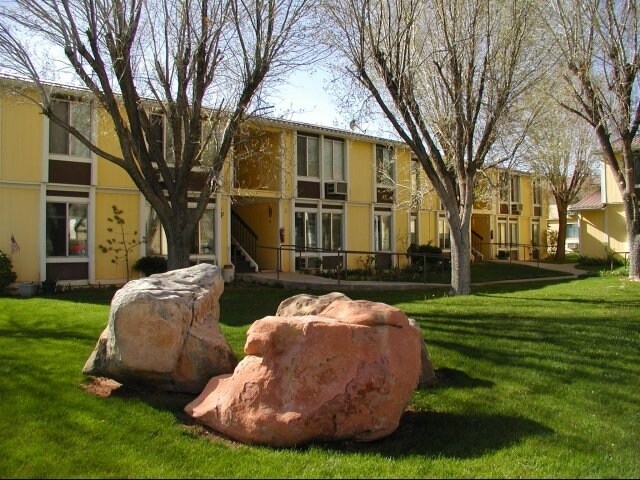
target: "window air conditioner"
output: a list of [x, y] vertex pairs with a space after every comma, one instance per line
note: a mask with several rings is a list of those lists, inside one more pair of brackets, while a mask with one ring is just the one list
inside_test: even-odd
[[347, 195], [347, 184], [344, 182], [326, 182], [325, 185], [325, 194], [327, 195], [331, 194], [332, 195]]

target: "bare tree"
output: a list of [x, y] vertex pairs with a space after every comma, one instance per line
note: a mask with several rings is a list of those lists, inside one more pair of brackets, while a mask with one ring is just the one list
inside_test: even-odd
[[609, 167], [620, 190], [624, 206], [630, 255], [629, 279], [640, 280], [640, 213], [639, 192], [636, 187], [640, 166], [634, 159], [633, 144], [640, 122], [640, 98], [638, 94], [640, 62], [639, 51], [640, 18], [638, 0], [554, 0], [548, 13], [549, 26], [566, 69], [565, 80], [572, 96], [571, 100], [562, 103], [565, 108], [582, 119], [593, 128], [605, 162]]
[[[332, 21], [334, 30], [325, 36], [345, 59], [347, 71], [356, 84], [367, 91], [400, 136], [414, 152], [446, 209], [451, 235], [452, 274], [451, 291], [455, 294], [468, 294], [470, 290], [470, 221], [473, 205], [476, 176], [488, 160], [510, 157], [522, 139], [522, 126], [527, 124], [526, 116], [518, 108], [518, 100], [538, 74], [544, 57], [541, 44], [531, 40], [540, 32], [529, 1], [453, 0], [334, 0], [327, 3], [327, 15]], [[501, 145], [508, 145], [509, 152], [497, 152]]]
[[554, 104], [547, 103], [541, 115], [537, 116], [536, 125], [530, 131], [529, 137], [530, 145], [528, 151], [531, 170], [549, 189], [554, 198], [557, 207], [559, 226], [555, 256], [556, 261], [565, 261], [565, 251], [567, 216], [568, 207], [577, 200], [587, 186], [591, 185], [598, 160], [593, 154], [593, 134], [585, 125], [572, 123], [569, 112], [552, 108]]
[[[18, 0], [0, 12], [0, 62], [3, 69], [33, 80], [40, 97], [34, 98], [50, 121], [66, 130], [97, 155], [123, 168], [146, 198], [166, 230], [169, 269], [188, 266], [190, 249], [197, 226], [212, 194], [220, 184], [223, 165], [232, 148], [234, 138], [249, 115], [259, 111], [261, 91], [282, 73], [304, 61], [305, 16], [311, 7], [309, 0]], [[91, 92], [91, 97], [111, 118], [122, 156], [106, 151], [58, 115], [52, 107], [52, 90], [45, 81], [46, 67], [37, 61], [38, 50], [49, 44], [63, 55], [77, 81]], [[200, 186], [194, 193], [190, 181], [195, 171], [201, 172]], [[189, 202], [195, 202], [195, 208], [189, 208]]]

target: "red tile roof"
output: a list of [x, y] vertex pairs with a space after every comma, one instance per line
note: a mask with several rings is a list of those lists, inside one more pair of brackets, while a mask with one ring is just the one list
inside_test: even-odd
[[598, 190], [586, 196], [576, 203], [568, 207], [568, 211], [594, 210], [603, 208], [604, 206], [601, 198], [601, 194], [600, 190]]

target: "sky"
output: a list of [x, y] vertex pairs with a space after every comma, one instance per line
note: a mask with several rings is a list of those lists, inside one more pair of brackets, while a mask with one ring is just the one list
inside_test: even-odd
[[327, 89], [330, 87], [331, 75], [324, 70], [317, 68], [312, 71], [306, 70], [295, 70], [278, 89], [278, 93], [271, 96], [271, 101], [274, 107], [273, 115], [290, 121], [306, 123], [387, 138], [394, 138], [388, 131], [391, 127], [388, 125], [382, 125], [378, 122], [359, 122], [352, 131], [350, 124], [353, 119], [342, 113], [338, 104], [334, 99], [334, 95]]

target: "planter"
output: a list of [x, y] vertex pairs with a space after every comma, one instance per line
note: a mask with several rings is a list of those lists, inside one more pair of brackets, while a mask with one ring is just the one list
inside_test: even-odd
[[232, 264], [228, 264], [223, 266], [222, 273], [223, 279], [225, 283], [233, 282], [234, 278], [235, 268]]
[[56, 288], [57, 282], [53, 280], [46, 280], [42, 282], [42, 291], [43, 295], [50, 295], [55, 293], [56, 292]]
[[39, 284], [34, 282], [24, 282], [18, 285], [18, 294], [23, 297], [30, 297], [36, 295], [38, 291]]

